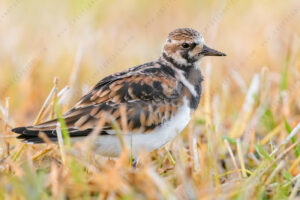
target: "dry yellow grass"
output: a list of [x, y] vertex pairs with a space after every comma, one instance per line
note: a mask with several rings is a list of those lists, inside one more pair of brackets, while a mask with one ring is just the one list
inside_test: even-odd
[[[0, 199], [82, 199], [285, 199], [299, 198], [300, 174], [300, 36], [300, 0], [275, 1], [267, 0], [190, 1], [168, 0], [141, 1], [137, 0], [117, 1], [91, 0], [84, 1], [32, 0], [2, 0], [0, 10], [0, 168]], [[135, 170], [130, 166], [129, 151], [125, 151], [119, 159], [108, 160], [92, 153], [85, 143], [70, 146], [65, 144], [25, 145], [16, 140], [10, 131], [11, 127], [30, 124], [52, 118], [56, 113], [54, 101], [56, 95], [62, 111], [65, 111], [94, 84], [106, 75], [157, 58], [168, 32], [179, 27], [191, 27], [201, 31], [210, 46], [225, 52], [228, 56], [224, 58], [205, 59], [201, 66], [205, 79], [201, 104], [189, 126], [172, 142], [166, 147], [141, 156], [140, 165]], [[53, 85], [56, 76], [59, 81]]]

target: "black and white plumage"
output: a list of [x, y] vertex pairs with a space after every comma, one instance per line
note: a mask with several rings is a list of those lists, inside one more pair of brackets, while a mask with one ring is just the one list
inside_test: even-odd
[[[120, 155], [122, 149], [119, 139], [111, 125], [113, 121], [118, 123], [122, 129], [122, 108], [126, 114], [128, 134], [123, 135], [125, 143], [131, 146], [133, 154], [137, 155], [140, 149], [151, 151], [164, 145], [173, 139], [189, 122], [191, 113], [197, 108], [200, 100], [202, 76], [200, 70], [200, 60], [205, 56], [225, 56], [225, 54], [209, 48], [205, 45], [203, 37], [195, 30], [188, 28], [181, 28], [175, 30], [170, 33], [164, 46], [162, 55], [157, 60], [122, 71], [109, 76], [98, 82], [95, 86], [87, 95], [83, 96], [75, 106], [63, 116], [68, 128], [69, 133], [71, 138], [80, 139], [91, 134], [101, 119], [105, 119], [104, 124], [95, 143], [95, 151], [100, 154], [105, 156], [114, 157]], [[31, 126], [15, 128], [12, 131], [19, 134], [18, 138], [29, 143], [40, 143], [44, 141], [38, 136], [40, 132], [45, 133], [53, 142], [57, 140], [56, 128], [58, 120], [54, 119], [35, 126]]]

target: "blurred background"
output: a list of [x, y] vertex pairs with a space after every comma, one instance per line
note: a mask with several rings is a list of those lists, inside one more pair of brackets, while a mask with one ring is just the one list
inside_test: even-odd
[[155, 59], [160, 55], [163, 44], [169, 32], [178, 27], [191, 27], [202, 33], [208, 45], [226, 53], [228, 57], [211, 59], [212, 65], [212, 93], [221, 91], [224, 81], [228, 85], [232, 100], [236, 99], [234, 107], [239, 108], [242, 102], [240, 95], [245, 92], [254, 74], [260, 72], [263, 67], [267, 67], [270, 71], [275, 84], [280, 84], [281, 75], [283, 70], [287, 70], [289, 74], [288, 85], [299, 84], [300, 68], [299, 62], [300, 26], [300, 4], [298, 0], [256, 0], [252, 1], [232, 0], [197, 1], [164, 0], [142, 1], [138, 0], [116, 1], [94, 0], [70, 0], [66, 1], [50, 0], [41, 1], [33, 0], [2, 0], [0, 10], [0, 99], [3, 104], [5, 97], [10, 97], [11, 115], [17, 123], [31, 123], [51, 89], [53, 84], [53, 78], [58, 76], [60, 89], [69, 84], [76, 89], [69, 103], [73, 103], [94, 84], [108, 74]]
[[[234, 197], [241, 199], [271, 199], [293, 199], [299, 191], [300, 179], [300, 142], [299, 138], [300, 122], [300, 0], [184, 0], [129, 0], [123, 1], [109, 0], [1, 0], [0, 7], [0, 199], [23, 199], [39, 199], [51, 196], [56, 199], [93, 196], [129, 199], [135, 197], [139, 199], [167, 199], [184, 194], [189, 199], [205, 198], [209, 199], [230, 199]], [[141, 165], [133, 171], [125, 154], [113, 164], [110, 160], [95, 158], [84, 151], [87, 145], [83, 144], [67, 150], [65, 162], [62, 146], [52, 145], [23, 145], [9, 131], [11, 127], [28, 125], [54, 117], [53, 97], [55, 93], [53, 89], [57, 87], [59, 103], [65, 111], [101, 79], [112, 73], [159, 58], [164, 43], [169, 32], [180, 27], [191, 27], [202, 33], [208, 46], [226, 53], [226, 57], [205, 58], [200, 66], [204, 76], [201, 104], [185, 131], [167, 146], [141, 157]], [[42, 107], [46, 109], [40, 121], [38, 114]]]

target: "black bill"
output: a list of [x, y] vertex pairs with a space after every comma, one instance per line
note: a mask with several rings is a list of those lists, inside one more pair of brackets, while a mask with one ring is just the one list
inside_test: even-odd
[[199, 54], [206, 56], [226, 56], [226, 54], [219, 51], [213, 49], [205, 45], [204, 45], [201, 53]]

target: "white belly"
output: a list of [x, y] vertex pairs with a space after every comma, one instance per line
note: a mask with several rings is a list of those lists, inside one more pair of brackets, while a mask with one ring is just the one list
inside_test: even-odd
[[[132, 150], [133, 156], [136, 157], [140, 150], [145, 150], [149, 152], [155, 149], [159, 148], [163, 146], [173, 139], [179, 133], [185, 128], [188, 123], [190, 119], [190, 109], [186, 100], [185, 100], [183, 105], [173, 117], [162, 125], [151, 132], [145, 134], [141, 133], [129, 134], [123, 136], [125, 142], [128, 148]], [[122, 151], [119, 139], [115, 134], [111, 135], [100, 136], [96, 139], [95, 144], [95, 151], [100, 154], [104, 156], [111, 157], [116, 157], [120, 155]]]

